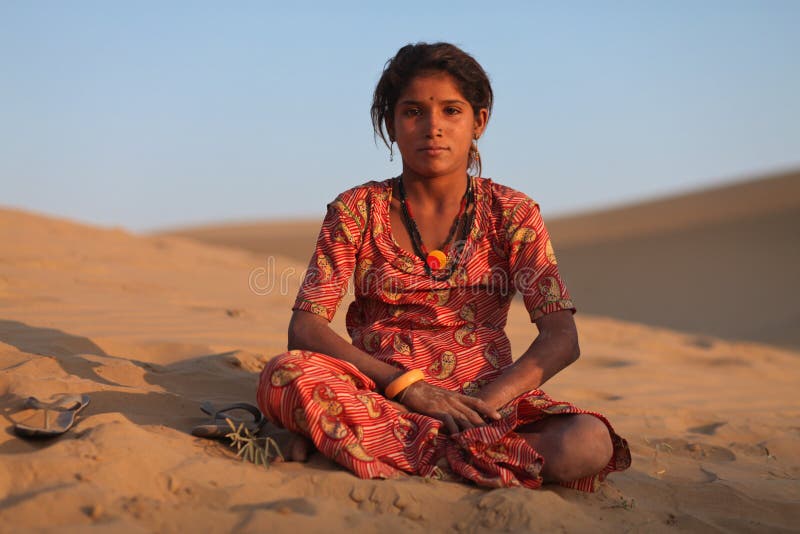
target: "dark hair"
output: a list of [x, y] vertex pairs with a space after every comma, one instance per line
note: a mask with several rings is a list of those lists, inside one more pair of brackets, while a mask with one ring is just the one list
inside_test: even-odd
[[[432, 44], [426, 43], [409, 44], [401, 48], [394, 57], [388, 60], [375, 89], [371, 109], [371, 117], [376, 138], [380, 137], [387, 147], [391, 147], [385, 121], [392, 118], [397, 101], [412, 79], [419, 75], [440, 72], [446, 73], [453, 77], [460, 91], [470, 104], [476, 115], [485, 108], [491, 116], [493, 93], [489, 79], [485, 71], [473, 57], [454, 45], [442, 42]], [[469, 155], [468, 168], [476, 170], [480, 175], [481, 165], [477, 152], [471, 148]]]

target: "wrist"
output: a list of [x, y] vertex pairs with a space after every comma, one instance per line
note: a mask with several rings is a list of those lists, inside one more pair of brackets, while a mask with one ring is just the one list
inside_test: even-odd
[[516, 396], [513, 391], [509, 391], [509, 387], [503, 385], [499, 378], [494, 382], [490, 383], [483, 387], [478, 393], [476, 397], [482, 400], [493, 409], [497, 409], [505, 404]]
[[424, 380], [424, 372], [418, 369], [414, 369], [403, 373], [386, 386], [384, 394], [387, 399], [394, 399], [400, 395], [404, 391], [412, 385], [416, 383]]
[[415, 382], [405, 388], [399, 393], [395, 399], [395, 401], [404, 404], [405, 400], [406, 400], [406, 396], [413, 388], [417, 387], [420, 382]]
[[395, 369], [394, 370], [386, 374], [379, 380], [375, 380], [376, 384], [378, 387], [379, 391], [385, 394], [385, 392], [389, 385], [395, 380], [404, 374], [407, 371]]

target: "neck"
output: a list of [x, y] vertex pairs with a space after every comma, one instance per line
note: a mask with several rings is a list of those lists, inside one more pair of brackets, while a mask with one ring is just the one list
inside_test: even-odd
[[401, 176], [407, 199], [421, 208], [426, 209], [442, 210], [451, 205], [460, 203], [467, 187], [467, 172], [463, 173], [433, 177], [421, 177], [404, 169]]

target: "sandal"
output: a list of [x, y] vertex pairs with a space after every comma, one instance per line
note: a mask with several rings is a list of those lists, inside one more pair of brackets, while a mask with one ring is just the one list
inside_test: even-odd
[[14, 424], [13, 429], [18, 436], [26, 438], [45, 438], [54, 437], [65, 433], [74, 425], [77, 414], [89, 404], [89, 395], [65, 395], [53, 402], [45, 403], [34, 397], [29, 397], [24, 404], [25, 408], [33, 412], [23, 420]]
[[[252, 433], [255, 434], [261, 429], [265, 421], [260, 411], [256, 406], [246, 403], [235, 403], [216, 410], [211, 402], [205, 400], [200, 407], [203, 412], [211, 416], [211, 421], [207, 423], [195, 426], [190, 433], [195, 436], [210, 439], [220, 439], [233, 432], [228, 420], [237, 428], [242, 424]], [[245, 411], [250, 417], [242, 418], [228, 413], [235, 411]]]

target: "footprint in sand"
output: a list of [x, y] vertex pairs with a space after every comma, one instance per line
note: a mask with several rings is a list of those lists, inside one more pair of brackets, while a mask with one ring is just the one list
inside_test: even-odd
[[690, 338], [685, 341], [687, 345], [703, 349], [708, 349], [713, 348], [714, 344], [715, 344], [713, 339], [701, 336], [699, 336]]
[[478, 501], [476, 506], [477, 514], [471, 521], [491, 531], [511, 531], [530, 530], [534, 522], [534, 518], [528, 509], [524, 506], [520, 506], [518, 497], [514, 492], [501, 490], [488, 493]]
[[604, 368], [617, 368], [631, 366], [635, 364], [633, 361], [610, 357], [596, 357], [588, 356], [583, 361], [587, 364], [595, 367]]
[[565, 530], [561, 519], [568, 516], [575, 531], [587, 531], [591, 521], [582, 512], [579, 506], [571, 498], [565, 498], [556, 491], [533, 492], [522, 488], [505, 488], [493, 490], [482, 495], [474, 503], [471, 513], [465, 514], [454, 528], [461, 532], [552, 532]]
[[688, 431], [692, 433], [697, 433], [707, 435], [714, 435], [717, 429], [724, 425], [728, 423], [724, 421], [719, 422], [714, 422], [689, 428], [688, 427]]
[[392, 486], [384, 484], [360, 484], [353, 485], [349, 494], [350, 498], [359, 505], [360, 510], [382, 513], [396, 513], [413, 520], [422, 518], [422, 512], [420, 503], [409, 488]]
[[706, 483], [710, 483], [719, 480], [719, 476], [711, 470], [707, 469], [702, 466], [700, 466], [699, 470], [701, 474], [705, 479], [700, 482]]
[[755, 457], [761, 457], [765, 458], [771, 455], [769, 451], [763, 444], [756, 444], [737, 442], [733, 442], [728, 446], [732, 449], [746, 456]]
[[317, 507], [309, 498], [286, 498], [262, 503], [237, 505], [230, 508], [233, 511], [240, 511], [251, 512], [255, 510], [268, 510], [275, 511], [281, 514], [298, 514], [302, 515], [313, 516], [317, 514]]
[[674, 456], [690, 458], [696, 460], [703, 460], [713, 462], [728, 462], [736, 460], [735, 454], [728, 448], [697, 442], [689, 442], [685, 440], [673, 438], [661, 438], [648, 441], [656, 450], [674, 455]]

